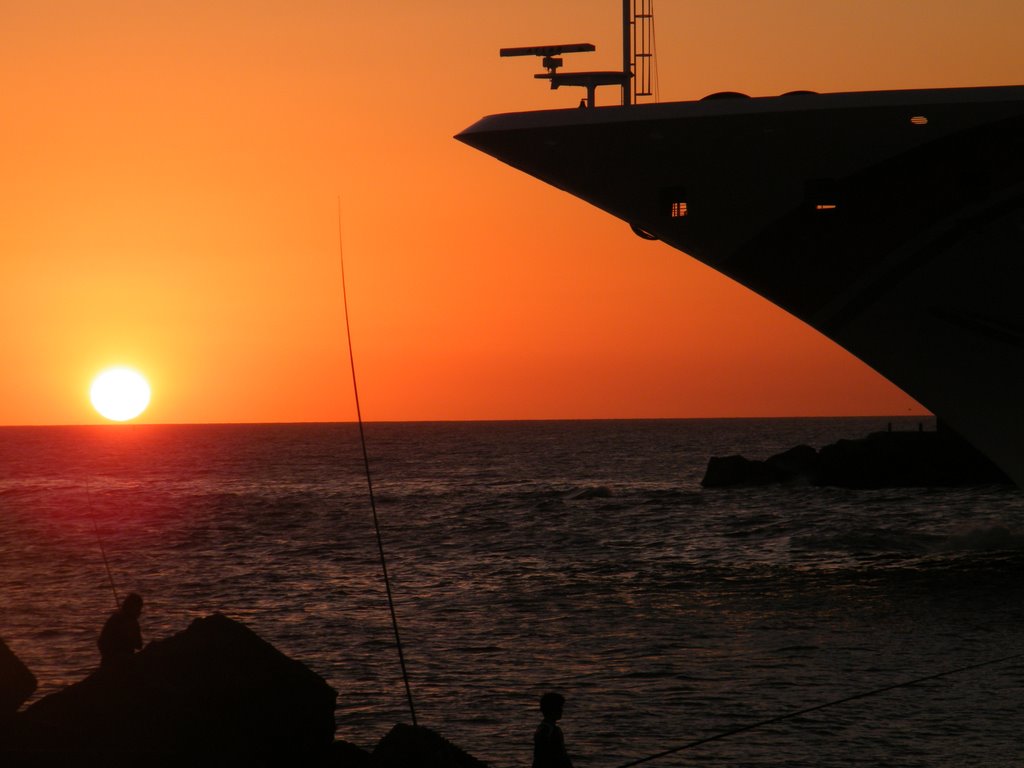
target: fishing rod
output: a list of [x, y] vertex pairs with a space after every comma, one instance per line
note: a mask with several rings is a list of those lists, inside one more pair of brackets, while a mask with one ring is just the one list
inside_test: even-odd
[[338, 201], [339, 260], [341, 268], [342, 293], [348, 351], [359, 433], [370, 504], [389, 609], [408, 704], [413, 727], [418, 725], [404, 655], [386, 561], [381, 531], [376, 506], [365, 435], [358, 390], [348, 306], [344, 262], [340, 195]]
[[112, 573], [103, 542], [102, 538], [99, 531], [92, 499], [88, 475], [85, 480], [89, 511], [95, 536], [100, 550], [105, 569], [114, 598], [116, 607], [120, 608], [121, 604]]
[[659, 759], [685, 750], [747, 732], [823, 709], [856, 700], [865, 698], [928, 681], [1005, 662], [1024, 657], [1024, 652], [1014, 654], [920, 677], [910, 680], [855, 694], [842, 698], [773, 717], [696, 740], [674, 747], [666, 749], [658, 753], [621, 764], [616, 768], [628, 768]]

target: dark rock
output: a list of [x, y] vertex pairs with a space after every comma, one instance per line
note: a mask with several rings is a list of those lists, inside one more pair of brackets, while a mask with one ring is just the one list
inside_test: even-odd
[[751, 460], [738, 455], [723, 457], [711, 457], [701, 484], [705, 487], [728, 487], [765, 485], [778, 482], [779, 478], [773, 469], [764, 462]]
[[931, 432], [878, 432], [858, 440], [840, 440], [817, 451], [806, 445], [798, 446], [761, 462], [738, 456], [710, 459], [702, 485], [706, 487], [729, 487], [762, 485], [775, 482], [797, 482], [856, 489], [908, 487], [946, 487], [972, 485], [1010, 484], [1010, 479], [979, 452], [948, 429]]
[[883, 450], [874, 450], [867, 440], [841, 440], [833, 444], [823, 447], [820, 455], [821, 475], [820, 480], [821, 484], [849, 488], [872, 488], [891, 487], [895, 481], [897, 472], [906, 473], [909, 469], [914, 478], [908, 485], [928, 485], [918, 479], [921, 470], [912, 466], [909, 460], [901, 461], [899, 467], [889, 466], [894, 456], [884, 456], [893, 452], [885, 450], [886, 446], [881, 446]]
[[861, 440], [841, 440], [820, 450], [820, 484], [851, 488], [933, 487], [1010, 483], [1009, 479], [986, 458], [967, 443], [947, 433], [933, 432], [877, 432]]
[[372, 753], [372, 761], [370, 765], [374, 768], [487, 768], [486, 764], [474, 758], [433, 731], [423, 727], [397, 723], [392, 729], [378, 744]]
[[784, 452], [771, 457], [764, 463], [773, 470], [780, 482], [806, 483], [813, 484], [818, 477], [819, 469], [819, 453], [809, 445], [799, 445]]
[[36, 678], [20, 659], [9, 648], [0, 638], [0, 721], [14, 714], [35, 692], [37, 685]]
[[369, 768], [371, 764], [371, 753], [353, 744], [339, 739], [333, 743], [321, 765], [325, 768]]
[[243, 625], [219, 614], [194, 621], [187, 630], [165, 640], [154, 641], [134, 657], [131, 669], [119, 673], [100, 672], [40, 700], [18, 715], [6, 748], [16, 755], [37, 754], [97, 761], [116, 758], [119, 763], [137, 759], [148, 765], [246, 764], [255, 766], [316, 765], [332, 746], [336, 692], [306, 666], [285, 656]]

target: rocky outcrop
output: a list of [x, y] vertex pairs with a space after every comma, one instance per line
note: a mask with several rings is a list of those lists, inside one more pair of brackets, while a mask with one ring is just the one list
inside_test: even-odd
[[946, 487], [970, 485], [1011, 484], [1009, 478], [974, 448], [947, 430], [931, 432], [876, 432], [861, 440], [840, 440], [817, 451], [809, 446], [801, 445], [763, 461], [752, 460], [737, 456], [711, 458], [702, 483], [703, 487], [735, 487], [765, 485], [774, 483], [803, 484], [860, 489], [906, 487]]
[[770, 468], [776, 479], [782, 482], [811, 483], [819, 476], [820, 470], [819, 454], [813, 447], [806, 445], [799, 445], [784, 452], [771, 457], [765, 461], [766, 466]]
[[863, 440], [841, 440], [819, 450], [818, 484], [852, 488], [925, 487], [948, 487], [969, 485], [1010, 484], [1010, 479], [970, 445], [956, 437], [937, 432], [878, 432]]
[[10, 717], [32, 696], [36, 689], [37, 683], [35, 676], [4, 642], [0, 639], [0, 722]]
[[14, 711], [35, 690], [35, 679], [0, 641], [0, 682], [7, 701], [7, 717], [0, 717], [0, 766], [124, 766], [154, 768], [189, 766], [244, 766], [254, 768], [482, 768], [487, 766], [427, 728], [397, 724], [370, 752], [346, 741], [334, 741], [336, 692], [304, 665], [285, 656], [241, 624], [218, 613], [195, 621], [184, 631], [164, 640], [154, 641], [132, 658], [130, 668], [96, 672], [82, 681], [39, 700], [21, 712]]
[[772, 484], [781, 481], [780, 477], [763, 461], [748, 459], [740, 455], [734, 455], [723, 457], [711, 457], [701, 484], [705, 487], [713, 488], [755, 486]]
[[183, 633], [152, 643], [134, 657], [130, 670], [98, 673], [40, 700], [16, 716], [2, 749], [14, 763], [31, 757], [47, 764], [137, 763], [147, 765], [320, 765], [333, 743], [336, 692], [306, 666], [285, 656], [243, 625], [219, 614], [194, 621]]
[[378, 744], [371, 754], [370, 768], [487, 768], [486, 764], [474, 758], [430, 729], [403, 724], [397, 724]]

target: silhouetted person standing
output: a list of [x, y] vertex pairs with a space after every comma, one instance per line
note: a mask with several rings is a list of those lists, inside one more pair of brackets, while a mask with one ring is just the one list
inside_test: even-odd
[[533, 768], [572, 768], [572, 764], [565, 747], [563, 733], [556, 723], [562, 717], [565, 698], [557, 693], [545, 693], [540, 700], [540, 707], [543, 718], [534, 735], [534, 747]]
[[137, 593], [130, 593], [123, 600], [120, 608], [107, 619], [98, 639], [98, 645], [101, 657], [100, 669], [111, 671], [123, 671], [128, 667], [135, 652], [143, 647], [139, 619], [142, 612], [143, 600]]

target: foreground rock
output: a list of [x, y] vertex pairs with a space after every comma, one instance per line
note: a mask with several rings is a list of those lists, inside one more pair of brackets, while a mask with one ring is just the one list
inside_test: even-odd
[[861, 440], [841, 440], [816, 451], [809, 446], [799, 446], [760, 462], [739, 456], [711, 457], [702, 483], [703, 487], [735, 487], [764, 485], [776, 483], [803, 484], [861, 489], [905, 487], [946, 487], [970, 485], [1011, 484], [1009, 478], [969, 444], [947, 430], [930, 432], [876, 432]]
[[414, 726], [400, 723], [395, 725], [387, 735], [382, 738], [371, 752], [344, 741], [336, 741], [320, 764], [321, 768], [487, 768], [486, 764], [473, 757], [435, 732], [422, 726]]
[[306, 666], [283, 655], [245, 626], [219, 614], [194, 621], [186, 630], [168, 639], [153, 642], [135, 656], [133, 668], [123, 673], [95, 673], [81, 682], [46, 697], [14, 716], [0, 750], [2, 764], [47, 765], [91, 765], [95, 764], [296, 766], [321, 765], [333, 746], [336, 692]]
[[401, 724], [397, 724], [378, 744], [372, 753], [368, 765], [372, 768], [487, 768], [486, 764], [474, 758], [436, 733], [426, 728]]
[[22, 704], [30, 698], [35, 691], [37, 686], [36, 678], [24, 664], [8, 647], [3, 640], [0, 640], [0, 721], [10, 717], [19, 709]]

